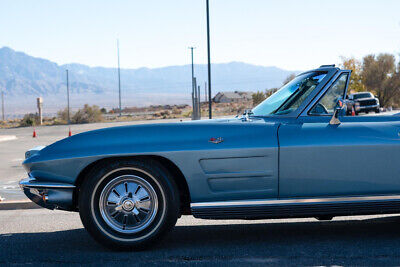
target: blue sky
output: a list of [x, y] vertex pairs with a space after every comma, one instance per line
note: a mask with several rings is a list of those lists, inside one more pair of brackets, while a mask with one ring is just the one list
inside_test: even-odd
[[[195, 61], [199, 63], [206, 63], [205, 0], [126, 0], [98, 0], [94, 1], [73, 0], [65, 1], [43, 0], [26, 1], [20, 0], [0, 0], [0, 47], [7, 46], [34, 56], [46, 58], [61, 64], [74, 62], [95, 66], [116, 66], [116, 39], [120, 38], [121, 60], [121, 67], [127, 68], [148, 67], [157, 67], [190, 63], [188, 46], [196, 46]], [[258, 65], [273, 66], [294, 70], [304, 70], [321, 65], [340, 62], [340, 56], [354, 56], [360, 58], [369, 53], [391, 52], [397, 55], [400, 51], [400, 1], [396, 0], [333, 1], [249, 0], [210, 0], [212, 61], [217, 63], [235, 61], [241, 61]]]

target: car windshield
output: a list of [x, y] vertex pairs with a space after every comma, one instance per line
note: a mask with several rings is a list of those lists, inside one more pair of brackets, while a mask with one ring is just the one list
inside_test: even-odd
[[268, 98], [258, 105], [252, 110], [252, 115], [257, 116], [266, 116], [274, 114], [277, 115], [288, 114], [297, 109], [304, 101], [309, 95], [318, 85], [323, 79], [326, 75], [326, 72], [309, 72], [300, 75], [296, 77], [273, 94]]
[[372, 97], [370, 93], [362, 93], [358, 94], [354, 94], [353, 96], [353, 99], [370, 98]]

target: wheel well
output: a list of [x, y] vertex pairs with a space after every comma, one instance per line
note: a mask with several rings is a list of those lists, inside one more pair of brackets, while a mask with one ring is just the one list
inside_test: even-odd
[[74, 200], [74, 208], [75, 206], [77, 211], [78, 207], [78, 195], [79, 189], [83, 182], [86, 176], [95, 166], [101, 162], [114, 160], [131, 158], [132, 159], [150, 159], [155, 160], [160, 163], [163, 167], [167, 169], [175, 180], [177, 186], [179, 191], [181, 206], [181, 215], [187, 215], [191, 214], [190, 205], [190, 193], [187, 182], [183, 174], [177, 166], [173, 162], [166, 158], [159, 156], [153, 155], [149, 156], [144, 156], [118, 157], [105, 158], [94, 162], [90, 164], [81, 171], [77, 178], [75, 183], [76, 189], [75, 189], [73, 198]]

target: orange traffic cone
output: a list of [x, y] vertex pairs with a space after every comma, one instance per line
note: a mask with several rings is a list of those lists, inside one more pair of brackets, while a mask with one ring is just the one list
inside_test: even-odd
[[355, 112], [354, 106], [353, 108], [352, 106], [352, 111], [351, 116], [355, 116], [356, 115]]
[[36, 130], [35, 132], [35, 128], [34, 128], [32, 137], [35, 138], [37, 137]]
[[69, 130], [68, 136], [70, 136], [68, 137], [72, 136], [72, 133], [70, 127]]

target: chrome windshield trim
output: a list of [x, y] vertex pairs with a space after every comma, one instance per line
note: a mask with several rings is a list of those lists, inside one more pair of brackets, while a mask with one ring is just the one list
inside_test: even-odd
[[400, 195], [384, 195], [382, 196], [366, 196], [344, 197], [338, 197], [318, 198], [284, 199], [277, 199], [255, 200], [243, 200], [231, 201], [209, 202], [203, 202], [191, 203], [192, 208], [220, 207], [233, 206], [246, 206], [269, 205], [292, 204], [324, 203], [341, 202], [364, 201], [389, 200], [400, 200]]
[[32, 178], [27, 178], [20, 181], [19, 184], [21, 188], [56, 188], [73, 189], [76, 187], [75, 185], [63, 183], [43, 182], [39, 182]]
[[320, 68], [307, 71], [296, 75], [296, 77], [302, 75], [313, 72], [324, 72], [326, 73], [326, 77], [324, 77], [322, 81], [317, 86], [307, 97], [297, 109], [287, 114], [276, 114], [260, 115], [260, 117], [286, 118], [298, 118], [307, 107], [309, 102], [310, 102], [318, 95], [320, 91], [324, 89], [327, 84], [331, 81], [332, 77], [334, 77], [339, 69], [340, 68], [332, 67], [329, 67], [325, 68]]

